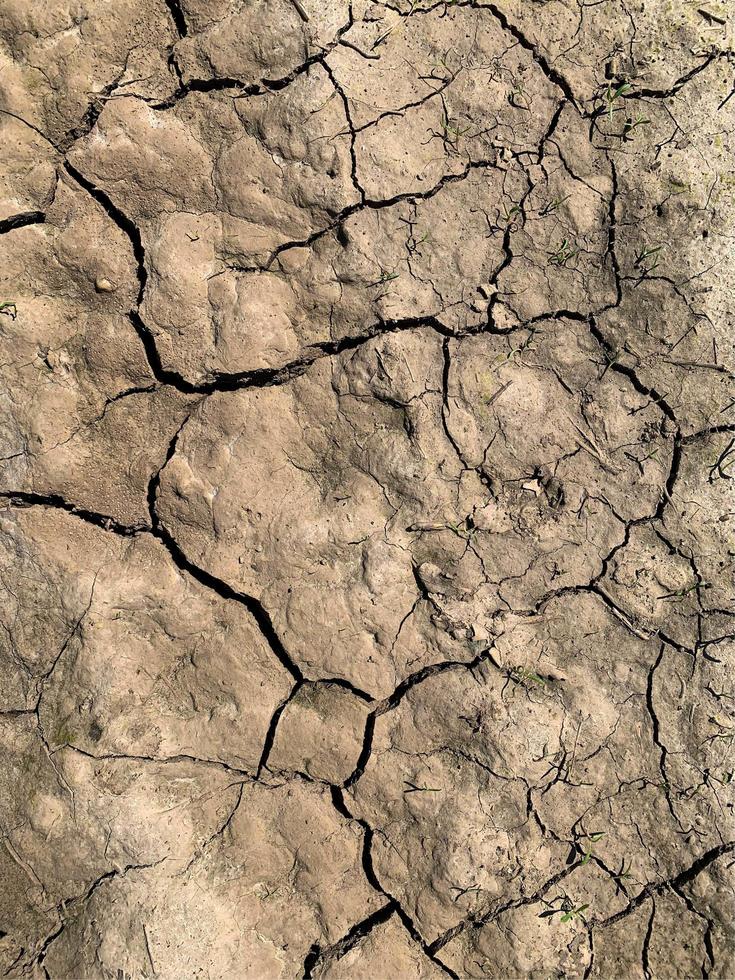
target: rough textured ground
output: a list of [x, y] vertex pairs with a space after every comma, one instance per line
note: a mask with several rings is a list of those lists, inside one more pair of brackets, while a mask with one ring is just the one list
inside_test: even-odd
[[0, 968], [7, 977], [201, 978], [732, 977], [735, 972], [735, 732], [733, 563], [735, 198], [733, 7], [719, 0], [394, 0], [0, 0], [0, 745]]

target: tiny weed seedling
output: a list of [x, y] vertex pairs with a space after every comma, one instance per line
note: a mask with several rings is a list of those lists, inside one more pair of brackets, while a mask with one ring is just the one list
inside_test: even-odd
[[6, 315], [11, 317], [11, 319], [15, 319], [17, 315], [17, 305], [13, 302], [0, 302], [0, 312]]
[[544, 207], [540, 212], [540, 217], [544, 217], [555, 212], [564, 202], [569, 199], [571, 195], [568, 194], [563, 197], [554, 199], [546, 205]]
[[589, 908], [589, 903], [579, 905], [575, 908], [570, 909], [562, 914], [560, 921], [562, 923], [567, 923], [579, 918], [584, 922], [585, 920], [583, 914], [584, 911]]
[[441, 789], [424, 786], [419, 786], [407, 780], [404, 780], [404, 784], [407, 788], [403, 790], [404, 795], [416, 792], [429, 792], [434, 793], [441, 792]]
[[646, 118], [640, 112], [634, 117], [630, 117], [626, 120], [621, 137], [625, 141], [629, 141], [634, 138], [633, 134], [636, 129], [650, 124], [650, 119]]
[[616, 883], [616, 894], [621, 890], [625, 891], [624, 883], [632, 878], [631, 870], [631, 864], [628, 860], [627, 864], [624, 858], [622, 859], [620, 869], [612, 875]]
[[658, 597], [660, 600], [671, 600], [683, 597], [700, 587], [705, 588], [709, 586], [705, 583], [694, 582], [695, 583], [687, 587], [674, 591], [666, 593]]
[[441, 133], [435, 133], [432, 130], [432, 138], [440, 137], [445, 146], [456, 152], [459, 150], [460, 142], [463, 137], [470, 131], [470, 126], [461, 127], [458, 121], [454, 121], [444, 105], [442, 112], [442, 116]]
[[503, 212], [506, 224], [509, 225], [514, 222], [514, 219], [523, 213], [521, 207], [514, 204], [509, 210], [505, 204], [503, 206]]
[[395, 272], [391, 273], [386, 270], [381, 270], [381, 274], [379, 278], [370, 283], [369, 286], [372, 287], [385, 284], [399, 278], [399, 273]]
[[578, 919], [587, 924], [583, 914], [589, 907], [588, 903], [582, 904], [575, 906], [567, 897], [563, 898], [559, 907], [555, 908], [549, 908], [539, 914], [539, 918], [550, 918], [556, 915], [560, 915], [559, 922], [565, 924]]
[[539, 675], [520, 665], [508, 668], [508, 677], [516, 683], [524, 686], [528, 684], [539, 687], [546, 687], [546, 680]]
[[581, 862], [582, 867], [588, 863], [594, 855], [594, 851], [591, 845], [600, 841], [605, 836], [605, 832], [599, 832], [597, 833], [589, 834], [586, 839], [590, 842], [586, 847]]
[[665, 245], [656, 245], [654, 246], [644, 246], [634, 262], [634, 269], [640, 269], [644, 276], [650, 275], [658, 267], [659, 261], [659, 254]]
[[617, 110], [617, 104], [624, 96], [632, 91], [632, 87], [628, 82], [624, 82], [614, 88], [612, 84], [608, 84], [607, 89], [604, 96], [606, 107], [605, 111], [611, 121], [614, 113]]
[[556, 251], [550, 255], [549, 264], [559, 267], [564, 267], [574, 258], [579, 254], [580, 249], [572, 245], [567, 238], [564, 238]]

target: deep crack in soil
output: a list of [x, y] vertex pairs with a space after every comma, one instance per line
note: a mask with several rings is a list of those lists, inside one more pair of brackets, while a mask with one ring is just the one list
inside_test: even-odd
[[735, 737], [733, 557], [735, 198], [733, 13], [725, 2], [526, 0], [152, 0], [7, 3], [0, 5], [0, 346], [0, 724], [4, 757], [0, 782], [0, 968], [6, 977], [439, 978], [727, 978], [735, 973]]

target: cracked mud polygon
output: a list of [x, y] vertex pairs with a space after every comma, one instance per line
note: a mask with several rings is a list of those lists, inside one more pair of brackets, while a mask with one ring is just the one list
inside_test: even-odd
[[733, 7], [719, 0], [394, 0], [0, 0], [0, 728], [0, 968], [6, 977], [52, 978], [681, 978], [734, 976], [735, 740], [733, 556], [735, 196]]

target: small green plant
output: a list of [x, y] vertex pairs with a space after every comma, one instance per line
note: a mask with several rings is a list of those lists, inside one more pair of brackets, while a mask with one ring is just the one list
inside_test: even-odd
[[441, 789], [424, 786], [419, 786], [407, 780], [404, 780], [404, 785], [409, 788], [403, 790], [404, 795], [415, 792], [441, 792]]
[[563, 197], [555, 198], [541, 209], [540, 213], [540, 217], [544, 217], [556, 211], [565, 201], [569, 199], [571, 195], [568, 194]]
[[708, 586], [704, 583], [695, 582], [690, 586], [666, 593], [658, 597], [660, 600], [669, 600], [683, 597], [700, 587], [705, 588]]
[[379, 278], [368, 285], [373, 286], [381, 285], [399, 278], [399, 273], [395, 272], [391, 273], [385, 270], [381, 270], [381, 274]]
[[546, 680], [538, 674], [533, 672], [522, 666], [519, 665], [508, 668], [508, 675], [515, 683], [523, 685], [530, 684], [536, 686], [546, 686]]
[[622, 859], [620, 869], [613, 875], [615, 882], [621, 883], [628, 880], [632, 877], [630, 869], [631, 869], [631, 862], [626, 863], [625, 859]]
[[589, 908], [589, 903], [579, 905], [575, 908], [570, 909], [563, 913], [560, 920], [561, 923], [567, 923], [579, 918], [585, 921], [582, 913]]
[[0, 312], [11, 317], [11, 319], [15, 319], [17, 315], [17, 305], [13, 302], [0, 302]]
[[594, 855], [594, 851], [590, 844], [598, 843], [605, 835], [604, 831], [587, 835], [586, 839], [591, 843], [586, 846], [581, 862], [581, 866], [588, 864]]
[[632, 140], [634, 131], [640, 127], [645, 126], [650, 124], [650, 119], [644, 117], [642, 113], [638, 113], [635, 117], [630, 117], [626, 119], [621, 137], [626, 141]]
[[[659, 254], [664, 247], [664, 244], [652, 246], [644, 246], [636, 258], [634, 264], [634, 269], [640, 269], [643, 275], [650, 275], [658, 267], [659, 261]], [[648, 259], [652, 259], [651, 263]]]
[[522, 210], [519, 206], [514, 204], [509, 210], [505, 204], [503, 206], [503, 213], [505, 220], [507, 226], [512, 223], [516, 217], [522, 215]]
[[609, 83], [604, 97], [606, 105], [606, 113], [611, 121], [613, 117], [613, 113], [617, 110], [616, 104], [628, 94], [632, 91], [632, 85], [625, 81], [616, 87]]
[[564, 267], [574, 258], [580, 253], [580, 248], [576, 247], [565, 237], [555, 252], [550, 254], [549, 264], [559, 267]]
[[[583, 914], [589, 907], [588, 903], [582, 904], [575, 906], [568, 897], [562, 897], [560, 906], [549, 908], [539, 914], [539, 918], [550, 918], [556, 915], [560, 915], [560, 923], [569, 923], [576, 919], [580, 919], [587, 924]], [[559, 898], [553, 900], [558, 902]]]
[[471, 129], [470, 125], [463, 127], [460, 126], [459, 121], [454, 121], [447, 109], [444, 105], [442, 111], [441, 133], [432, 132], [432, 138], [440, 138], [446, 147], [456, 152], [459, 150], [461, 140]]

